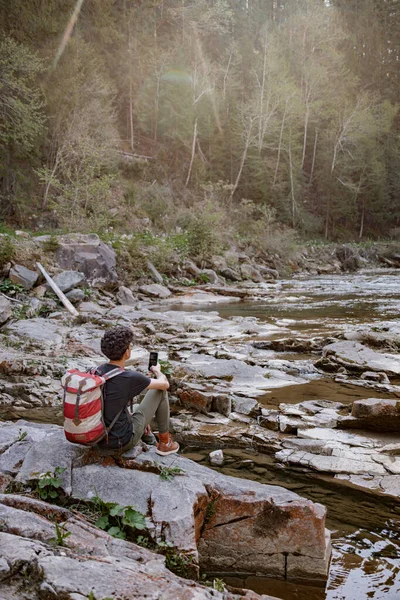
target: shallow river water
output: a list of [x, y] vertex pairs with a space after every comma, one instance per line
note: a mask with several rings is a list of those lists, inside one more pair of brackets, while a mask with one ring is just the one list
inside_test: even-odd
[[[348, 489], [335, 488], [329, 479], [309, 477], [291, 472], [280, 473], [270, 463], [268, 476], [227, 468], [222, 470], [228, 474], [281, 485], [315, 501], [323, 503], [328, 509], [327, 527], [331, 529], [333, 551], [329, 579], [325, 589], [250, 578], [244, 581], [230, 580], [230, 584], [244, 584], [260, 593], [275, 595], [285, 600], [400, 600], [400, 505]], [[250, 304], [244, 303], [219, 305], [217, 310], [221, 317], [238, 316], [252, 316], [269, 323], [286, 327], [290, 332], [275, 337], [295, 336], [300, 337], [327, 336], [363, 326], [391, 332], [400, 330], [400, 271], [384, 270], [378, 272], [367, 271], [351, 275], [335, 275], [296, 277], [268, 286], [272, 292], [271, 298]], [[266, 404], [276, 407], [281, 402], [297, 403], [307, 399], [321, 398], [349, 403], [358, 398], [371, 397], [371, 391], [352, 385], [338, 384], [326, 377], [303, 384], [272, 390]], [[294, 356], [279, 356], [290, 360], [303, 360], [311, 357], [299, 354]], [[256, 466], [260, 461], [253, 455], [246, 455], [241, 458], [254, 459]], [[373, 391], [374, 397], [380, 395]]]

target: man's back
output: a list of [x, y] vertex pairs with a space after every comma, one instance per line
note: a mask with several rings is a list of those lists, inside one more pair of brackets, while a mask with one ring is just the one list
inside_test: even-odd
[[[130, 370], [124, 370], [124, 372], [111, 379], [106, 383], [104, 391], [104, 419], [107, 428], [119, 412], [122, 411], [118, 419], [109, 434], [108, 439], [108, 445], [106, 439], [99, 443], [99, 447], [114, 449], [119, 448], [125, 445], [130, 441], [133, 431], [131, 419], [128, 410], [128, 403], [150, 385], [150, 378], [136, 371]], [[110, 363], [106, 363], [97, 368], [98, 374], [102, 375], [111, 371], [117, 367]]]

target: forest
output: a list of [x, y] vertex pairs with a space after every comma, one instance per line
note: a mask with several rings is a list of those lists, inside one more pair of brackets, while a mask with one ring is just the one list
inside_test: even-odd
[[12, 227], [61, 231], [151, 231], [165, 235], [202, 231], [218, 231], [220, 236], [264, 247], [272, 231], [314, 240], [346, 241], [391, 238], [400, 224], [400, 116], [397, 103], [400, 85], [400, 6], [393, 0], [0, 0], [0, 220]]

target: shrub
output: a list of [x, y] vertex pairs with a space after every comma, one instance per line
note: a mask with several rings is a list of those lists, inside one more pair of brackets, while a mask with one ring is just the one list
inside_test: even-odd
[[15, 254], [15, 248], [13, 240], [7, 235], [0, 235], [0, 268], [1, 268], [13, 259]]

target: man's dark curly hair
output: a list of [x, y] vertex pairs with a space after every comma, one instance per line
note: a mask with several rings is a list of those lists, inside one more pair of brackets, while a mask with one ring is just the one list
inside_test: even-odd
[[133, 332], [130, 328], [121, 326], [108, 329], [101, 340], [101, 352], [110, 360], [120, 360], [132, 342], [134, 338]]

